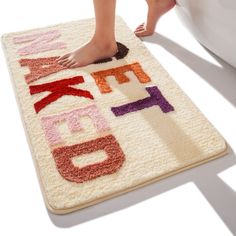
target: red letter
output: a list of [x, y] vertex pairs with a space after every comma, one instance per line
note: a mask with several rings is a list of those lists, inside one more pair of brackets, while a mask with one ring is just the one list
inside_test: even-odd
[[58, 81], [42, 84], [38, 85], [34, 85], [29, 87], [31, 96], [33, 94], [34, 94], [47, 91], [51, 91], [52, 93], [42, 99], [34, 104], [35, 110], [37, 114], [41, 109], [42, 109], [52, 102], [56, 101], [58, 99], [64, 95], [70, 95], [86, 97], [92, 99], [94, 99], [90, 92], [85, 90], [77, 89], [69, 87], [69, 85], [73, 85], [84, 82], [84, 80], [82, 76], [77, 76], [71, 78], [65, 79]]
[[[94, 179], [101, 176], [115, 173], [122, 165], [125, 159], [124, 154], [119, 144], [113, 135], [108, 135], [108, 136], [97, 138], [97, 139], [78, 144], [56, 148], [52, 152], [58, 170], [62, 177], [70, 181], [80, 183], [90, 180]], [[81, 168], [74, 166], [72, 161], [73, 157], [98, 151], [99, 150], [104, 150], [109, 158], [101, 162], [96, 163], [85, 166]]]

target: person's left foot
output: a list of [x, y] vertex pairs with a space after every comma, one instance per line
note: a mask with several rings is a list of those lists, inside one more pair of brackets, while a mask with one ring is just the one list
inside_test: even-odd
[[175, 6], [176, 2], [175, 0], [146, 0], [146, 1], [148, 5], [148, 11], [146, 23], [142, 23], [142, 24], [138, 26], [134, 32], [136, 36], [141, 37], [145, 36], [149, 36], [153, 34], [155, 30], [156, 24], [160, 17], [168, 11]]

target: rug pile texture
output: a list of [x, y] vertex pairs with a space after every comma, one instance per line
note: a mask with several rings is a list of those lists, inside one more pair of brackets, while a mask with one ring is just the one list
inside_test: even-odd
[[35, 164], [46, 205], [53, 213], [62, 214], [74, 211], [105, 200], [167, 177], [225, 155], [227, 151], [227, 144], [221, 135], [168, 74], [148, 50], [140, 39], [136, 37], [120, 16], [116, 16], [116, 37], [119, 51], [114, 57], [99, 61], [82, 68], [68, 69], [56, 63], [56, 58], [86, 43], [93, 35], [95, 22], [93, 18], [19, 32], [6, 34], [2, 38], [3, 44], [16, 96], [29, 144]]

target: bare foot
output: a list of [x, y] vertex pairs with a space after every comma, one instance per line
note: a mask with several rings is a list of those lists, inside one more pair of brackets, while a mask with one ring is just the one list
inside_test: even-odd
[[136, 36], [140, 37], [152, 35], [153, 34], [155, 30], [156, 24], [160, 17], [168, 11], [175, 6], [176, 2], [175, 0], [146, 0], [146, 1], [148, 5], [148, 11], [146, 23], [142, 23], [142, 24], [138, 26], [134, 32]]
[[118, 50], [116, 41], [105, 43], [102, 39], [100, 43], [98, 40], [91, 39], [88, 43], [72, 52], [64, 55], [58, 58], [57, 61], [60, 65], [66, 66], [68, 68], [73, 68], [85, 66], [95, 62], [95, 61], [106, 58], [111, 57], [112, 57], [116, 54]]

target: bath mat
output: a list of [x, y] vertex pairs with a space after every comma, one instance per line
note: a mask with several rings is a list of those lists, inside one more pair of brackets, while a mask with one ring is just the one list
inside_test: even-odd
[[3, 46], [7, 60], [20, 112], [46, 204], [49, 210], [57, 214], [62, 214], [71, 212], [105, 200], [167, 177], [225, 155], [228, 151], [227, 144], [222, 136], [193, 103], [146, 48], [140, 39], [136, 37], [121, 17], [116, 15], [116, 37], [119, 50], [113, 57], [98, 61], [90, 65], [79, 68], [68, 69], [56, 63], [56, 58], [86, 43], [92, 36], [95, 24], [94, 18], [53, 25], [48, 27], [6, 34], [2, 36]]

